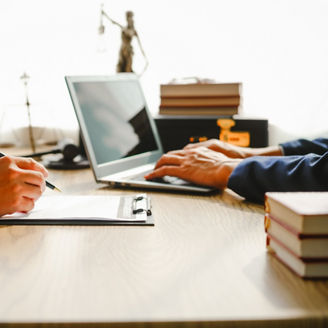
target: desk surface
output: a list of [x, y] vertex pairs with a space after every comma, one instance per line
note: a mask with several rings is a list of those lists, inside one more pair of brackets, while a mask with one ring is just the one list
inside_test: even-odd
[[[328, 281], [306, 281], [299, 278], [266, 252], [262, 206], [244, 202], [232, 193], [226, 192], [213, 196], [202, 196], [149, 192], [152, 198], [155, 227], [79, 226], [16, 226], [0, 227], [0, 326], [37, 326], [46, 323], [68, 327], [87, 323], [88, 327], [95, 326], [104, 327], [111, 324], [116, 327], [128, 323], [132, 326], [186, 326], [235, 327], [323, 327], [328, 325]], [[127, 194], [133, 192], [107, 188], [95, 183], [90, 170], [50, 172], [50, 180], [69, 194]]]

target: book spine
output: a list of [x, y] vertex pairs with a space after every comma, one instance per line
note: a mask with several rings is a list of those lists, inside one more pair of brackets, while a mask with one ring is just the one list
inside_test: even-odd
[[227, 107], [203, 108], [205, 107], [199, 108], [193, 108], [179, 107], [181, 108], [171, 107], [171, 108], [160, 106], [159, 114], [174, 115], [225, 115], [230, 116], [236, 114], [238, 114], [238, 107]]
[[184, 98], [179, 98], [161, 97], [161, 106], [164, 107], [223, 107], [240, 106], [240, 96], [235, 97], [198, 97], [190, 98], [192, 97]]
[[264, 199], [264, 211], [267, 213], [271, 213], [271, 210], [269, 202], [269, 198], [267, 194], [265, 194]]
[[240, 83], [224, 83], [220, 84], [166, 84], [160, 85], [160, 92], [162, 96], [169, 97], [189, 97], [210, 96], [222, 96], [220, 95], [229, 96], [233, 96], [240, 95], [240, 91], [241, 85]]
[[231, 95], [223, 94], [214, 95], [216, 94], [203, 95], [200, 95], [198, 96], [194, 94], [190, 95], [182, 95], [184, 94], [178, 95], [166, 95], [160, 94], [160, 98], [163, 99], [168, 99], [172, 100], [172, 101], [177, 99], [192, 100], [203, 99], [201, 100], [208, 99], [208, 100], [213, 99], [221, 100], [228, 99], [240, 99], [242, 95], [238, 94]]
[[[285, 223], [268, 213], [266, 213], [265, 216], [265, 232], [267, 232], [271, 224], [271, 220], [276, 222], [284, 228], [300, 239], [306, 237], [307, 235], [303, 234], [299, 233], [297, 230]], [[316, 235], [309, 235], [307, 236], [318, 236]]]
[[303, 218], [299, 215], [292, 211], [288, 208], [279, 202], [275, 201], [275, 200], [270, 198], [268, 194], [270, 194], [271, 193], [266, 193], [264, 199], [264, 211], [274, 217], [287, 224], [298, 233], [303, 233], [304, 231]]
[[304, 274], [303, 276], [300, 272], [298, 272], [286, 261], [279, 256], [274, 248], [274, 247], [271, 246], [271, 240], [272, 240], [270, 236], [268, 235], [267, 234], [266, 243], [267, 251], [276, 258], [283, 264], [291, 271], [298, 276], [302, 278], [304, 278]]

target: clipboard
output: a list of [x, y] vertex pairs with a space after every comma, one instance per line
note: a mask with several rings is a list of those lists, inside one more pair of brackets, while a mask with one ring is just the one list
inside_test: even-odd
[[150, 197], [146, 194], [138, 194], [133, 196], [83, 195], [43, 196], [37, 201], [34, 209], [28, 213], [16, 213], [0, 217], [0, 225], [103, 225], [154, 226], [154, 220], [151, 209], [151, 202]]

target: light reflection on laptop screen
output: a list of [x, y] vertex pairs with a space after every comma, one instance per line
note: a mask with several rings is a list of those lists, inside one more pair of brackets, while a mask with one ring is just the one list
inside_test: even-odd
[[76, 94], [93, 149], [96, 158], [97, 164], [101, 164], [126, 157], [158, 149], [145, 107], [144, 99], [138, 84], [134, 81], [106, 81], [102, 82], [77, 82], [73, 83]]

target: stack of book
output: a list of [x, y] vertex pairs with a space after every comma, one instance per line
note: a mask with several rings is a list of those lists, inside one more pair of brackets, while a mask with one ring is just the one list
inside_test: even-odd
[[241, 83], [192, 83], [190, 84], [164, 84], [160, 86], [160, 94], [161, 100], [159, 113], [166, 115], [208, 115], [231, 116], [238, 113], [238, 110], [241, 103]]
[[265, 230], [267, 234], [267, 248], [282, 262], [301, 277], [312, 278], [328, 278], [328, 192], [268, 192], [265, 196]]

